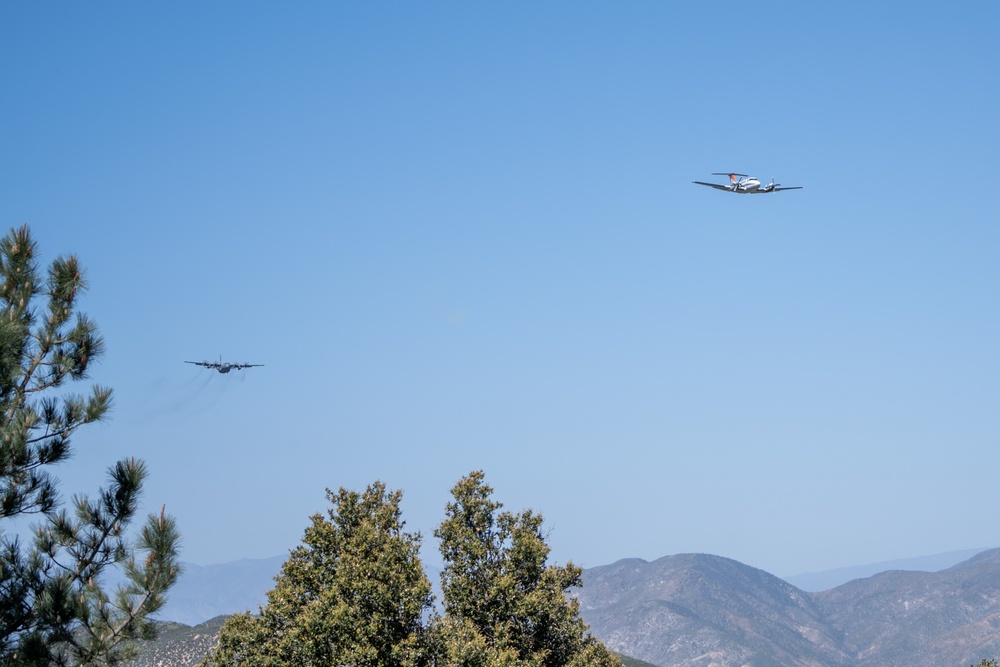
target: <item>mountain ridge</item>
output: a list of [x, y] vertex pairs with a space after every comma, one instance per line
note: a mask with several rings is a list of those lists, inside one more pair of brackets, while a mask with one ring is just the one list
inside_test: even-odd
[[933, 572], [948, 568], [965, 561], [987, 550], [987, 548], [979, 548], [953, 551], [924, 556], [905, 558], [860, 565], [841, 567], [780, 577], [804, 591], [815, 592], [827, 590], [852, 580], [869, 577], [882, 572], [891, 570], [924, 571]]
[[938, 572], [888, 571], [848, 582], [828, 591], [810, 594], [765, 571], [726, 558], [704, 554], [682, 554], [650, 561], [628, 559], [584, 571], [582, 588], [572, 591], [593, 634], [615, 650], [663, 667], [743, 666], [824, 667], [871, 667], [894, 664], [921, 667], [969, 665], [1000, 654], [1000, 549], [993, 549]]
[[[181, 577], [169, 593], [166, 605], [158, 616], [161, 620], [195, 626], [215, 617], [245, 611], [256, 611], [259, 606], [266, 603], [266, 591], [273, 587], [274, 580], [288, 554], [263, 558], [244, 558], [229, 562], [204, 565], [184, 562]], [[904, 570], [937, 571], [963, 562], [988, 549], [973, 549], [818, 571], [780, 578], [804, 591], [813, 592], [828, 590], [852, 580], [870, 577], [881, 572], [897, 569]], [[624, 561], [651, 562], [640, 558], [622, 558], [614, 563], [585, 569], [594, 570]]]

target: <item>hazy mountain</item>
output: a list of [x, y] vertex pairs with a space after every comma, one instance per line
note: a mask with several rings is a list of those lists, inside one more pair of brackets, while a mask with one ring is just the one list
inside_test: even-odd
[[853, 580], [872, 576], [885, 571], [897, 570], [934, 572], [953, 566], [966, 560], [985, 550], [981, 548], [950, 552], [928, 556], [888, 561], [864, 565], [847, 567], [782, 577], [786, 581], [805, 591], [815, 592], [828, 590]]
[[[167, 604], [158, 616], [162, 620], [194, 626], [214, 617], [248, 610], [254, 612], [266, 602], [266, 592], [274, 586], [274, 579], [288, 555], [263, 559], [243, 559], [227, 563], [205, 566], [183, 562], [183, 572], [175, 586], [169, 591]], [[949, 552], [940, 554], [782, 577], [787, 582], [804, 591], [816, 592], [828, 590], [850, 581], [893, 570], [938, 571], [962, 562], [983, 551], [979, 549]], [[439, 584], [440, 568], [424, 564], [439, 599]]]
[[939, 572], [886, 572], [820, 593], [808, 593], [762, 571], [725, 558], [700, 554], [672, 556], [649, 562], [633, 559], [584, 571], [584, 587], [577, 592], [583, 614], [594, 635], [616, 650], [664, 667], [731, 666], [873, 667], [877, 665], [906, 665], [910, 667], [966, 666], [1000, 655], [1000, 553], [999, 549], [982, 553], [965, 562]]
[[157, 617], [164, 620], [194, 626], [219, 616], [248, 611], [256, 613], [261, 605], [266, 604], [266, 592], [275, 586], [274, 579], [288, 555], [262, 559], [245, 559], [223, 564], [204, 566], [187, 563], [182, 564], [182, 572], [176, 584], [168, 592], [166, 604]]

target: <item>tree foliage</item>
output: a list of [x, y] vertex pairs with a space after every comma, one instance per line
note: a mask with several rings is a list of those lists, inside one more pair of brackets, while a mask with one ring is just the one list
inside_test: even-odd
[[619, 665], [619, 661], [589, 634], [579, 614], [579, 602], [566, 596], [570, 588], [582, 585], [582, 569], [570, 563], [564, 566], [546, 565], [550, 549], [542, 532], [542, 516], [529, 510], [516, 514], [501, 511], [502, 504], [492, 499], [493, 489], [486, 484], [482, 471], [476, 471], [459, 481], [452, 490], [453, 501], [446, 505], [446, 518], [436, 531], [444, 564], [442, 583], [448, 645], [457, 650], [448, 664], [491, 667], [505, 665], [542, 667]]
[[326, 517], [314, 514], [300, 547], [294, 550], [276, 578], [276, 587], [268, 592], [268, 602], [257, 617], [242, 613], [228, 620], [221, 631], [218, 649], [207, 660], [208, 665], [354, 665], [358, 667], [414, 667], [428, 663], [429, 651], [421, 618], [431, 607], [431, 584], [424, 574], [419, 560], [420, 534], [405, 532], [400, 509], [401, 492], [390, 492], [378, 481], [360, 494], [342, 489], [337, 493], [326, 491], [332, 506]]
[[401, 492], [390, 492], [378, 481], [361, 494], [343, 490], [326, 493], [333, 506], [326, 517], [315, 515], [301, 545], [290, 554], [257, 617], [245, 612], [230, 618], [220, 632], [219, 646], [204, 662], [209, 667], [269, 667], [289, 664], [376, 667], [620, 667], [620, 661], [586, 631], [576, 601], [566, 598], [568, 588], [581, 585], [581, 570], [574, 566], [546, 566], [549, 549], [542, 533], [542, 516], [529, 511], [516, 515], [502, 512], [481, 472], [474, 472], [456, 484], [442, 524], [435, 532], [445, 561], [442, 576], [443, 614], [431, 611], [430, 585], [419, 561], [420, 534], [404, 532], [400, 511]]
[[[116, 664], [133, 655], [132, 639], [151, 637], [153, 630], [147, 617], [163, 606], [165, 593], [178, 576], [176, 525], [167, 514], [150, 515], [137, 540], [130, 540], [125, 532], [137, 513], [146, 467], [140, 460], [126, 459], [109, 468], [109, 484], [94, 501], [80, 495], [71, 498], [72, 513], [63, 508], [49, 467], [71, 456], [71, 436], [79, 427], [104, 419], [111, 405], [112, 390], [95, 385], [86, 397], [58, 390], [67, 382], [86, 379], [89, 366], [103, 354], [104, 344], [95, 324], [77, 310], [77, 300], [86, 287], [82, 269], [74, 256], [56, 258], [42, 277], [36, 261], [37, 248], [27, 227], [10, 231], [0, 242], [0, 469], [0, 551], [0, 663], [13, 665]], [[3, 530], [23, 516], [41, 519], [29, 544]], [[109, 593], [102, 586], [103, 577], [111, 567], [121, 567], [127, 581]]]

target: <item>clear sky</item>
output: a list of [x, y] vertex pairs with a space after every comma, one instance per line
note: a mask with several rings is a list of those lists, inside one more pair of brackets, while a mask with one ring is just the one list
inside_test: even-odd
[[[74, 459], [58, 469], [65, 493], [94, 493], [117, 458], [138, 455], [151, 468], [144, 511], [175, 514], [184, 538], [182, 559], [201, 564], [280, 555], [297, 545], [310, 515], [327, 509], [324, 488], [360, 488], [377, 479], [404, 491], [404, 516], [430, 547], [453, 483], [480, 468], [508, 510], [535, 509], [545, 515], [555, 561], [591, 566], [685, 552], [715, 553], [782, 575], [999, 544], [995, 473], [1000, 467], [1000, 193], [996, 178], [1000, 108], [1000, 3], [965, 3], [705, 3], [582, 2], [4, 3], [0, 5], [0, 224], [32, 227], [45, 260], [75, 252], [87, 268], [91, 287], [82, 306], [106, 335], [107, 353], [90, 378], [117, 391], [112, 419], [77, 433]], [[691, 184], [729, 169], [806, 189], [746, 198]], [[220, 357], [266, 365], [225, 376], [182, 362]]]

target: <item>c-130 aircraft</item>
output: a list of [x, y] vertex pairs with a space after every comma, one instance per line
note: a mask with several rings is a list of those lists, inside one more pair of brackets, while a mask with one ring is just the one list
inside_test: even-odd
[[212, 362], [204, 361], [200, 362], [190, 361], [184, 361], [187, 363], [214, 369], [223, 374], [228, 373], [232, 370], [240, 370], [244, 368], [264, 366], [261, 364], [237, 363], [224, 362], [222, 359], [221, 354], [219, 362]]

